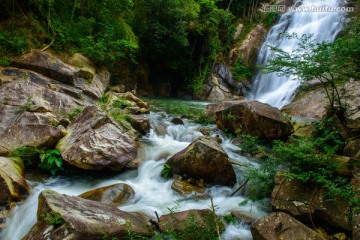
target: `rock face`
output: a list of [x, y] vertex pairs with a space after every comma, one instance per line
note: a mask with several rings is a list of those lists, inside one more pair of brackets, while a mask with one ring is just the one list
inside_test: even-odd
[[[324, 190], [313, 184], [309, 184], [303, 183], [297, 180], [290, 180], [285, 177], [281, 171], [275, 176], [275, 186], [272, 195], [272, 199], [271, 206], [274, 211], [282, 211], [287, 213], [302, 221], [309, 222], [319, 220], [327, 225], [338, 229], [342, 229], [347, 231], [351, 231], [352, 225], [347, 213], [351, 210], [344, 200], [334, 197], [329, 201]], [[312, 219], [308, 219], [311, 213]]]
[[104, 236], [111, 238], [125, 239], [129, 237], [128, 229], [135, 234], [144, 236], [150, 233], [147, 223], [147, 217], [138, 213], [128, 213], [120, 210], [114, 206], [84, 199], [60, 194], [50, 190], [45, 190], [39, 195], [38, 218], [37, 222], [23, 239], [24, 240], [69, 239], [75, 240], [90, 239], [104, 239]]
[[227, 101], [213, 107], [216, 117], [216, 123], [219, 128], [223, 130], [226, 129], [234, 133], [239, 130], [244, 133], [259, 137], [261, 138], [274, 139], [284, 138], [290, 135], [293, 131], [293, 127], [291, 123], [278, 109], [266, 104], [251, 100], [242, 100], [238, 101]]
[[180, 194], [190, 194], [194, 192], [199, 193], [197, 194], [205, 195], [205, 189], [191, 184], [187, 182], [178, 180], [176, 180], [172, 183], [171, 187], [173, 190]]
[[256, 61], [256, 59], [255, 52], [262, 42], [264, 37], [266, 33], [266, 31], [262, 24], [258, 24], [247, 36], [246, 39], [230, 51], [230, 57], [229, 57], [232, 64], [234, 64], [237, 60], [239, 58], [241, 59], [241, 63], [246, 66], [251, 65], [250, 62], [254, 57]]
[[117, 184], [116, 184], [91, 190], [87, 192], [81, 194], [79, 197], [90, 200], [95, 201], [111, 204], [118, 206], [120, 206], [131, 198], [134, 197], [135, 193], [133, 189], [129, 185], [121, 183]]
[[[322, 88], [317, 88], [308, 92], [300, 94], [295, 98], [293, 102], [283, 108], [282, 110], [289, 115], [294, 116], [307, 118], [322, 119], [326, 117], [326, 109], [329, 103], [325, 92]], [[349, 97], [346, 100], [349, 107], [347, 110], [348, 119], [347, 126], [351, 131], [358, 132], [360, 131], [360, 112], [358, 108], [360, 104], [360, 81], [351, 81], [345, 84], [345, 88]]]
[[307, 239], [316, 240], [324, 240], [328, 239], [323, 237], [319, 234], [285, 213], [278, 212], [276, 213], [272, 213], [256, 222], [251, 228], [251, 232], [254, 240], [273, 240], [277, 239], [286, 240], [303, 240]]
[[101, 111], [95, 106], [91, 106], [84, 109], [82, 113], [67, 127], [68, 133], [57, 145], [61, 152], [63, 159], [68, 163], [79, 168], [90, 170], [97, 170], [108, 169], [116, 171], [119, 171], [131, 165], [137, 156], [137, 146], [135, 141], [137, 134], [132, 128], [126, 128], [126, 125], [115, 124], [107, 117], [105, 113]]
[[170, 165], [173, 173], [184, 176], [187, 178], [203, 179], [207, 184], [234, 185], [236, 182], [236, 178], [233, 167], [229, 161], [228, 156], [216, 141], [209, 137], [200, 137], [189, 145], [187, 148], [177, 153], [168, 160], [166, 164]]

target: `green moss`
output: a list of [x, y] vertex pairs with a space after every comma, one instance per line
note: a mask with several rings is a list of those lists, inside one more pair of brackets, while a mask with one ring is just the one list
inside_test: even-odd
[[53, 226], [58, 227], [60, 226], [64, 223], [64, 219], [63, 218], [58, 212], [52, 211], [46, 214], [42, 214], [41, 216], [44, 220], [44, 221], [50, 225], [55, 225]]

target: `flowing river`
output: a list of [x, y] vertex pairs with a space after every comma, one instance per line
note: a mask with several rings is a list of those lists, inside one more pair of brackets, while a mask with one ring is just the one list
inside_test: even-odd
[[[296, 2], [293, 7], [298, 10], [289, 11], [281, 16], [277, 24], [272, 27], [268, 33], [259, 51], [257, 61], [257, 65], [266, 65], [273, 56], [275, 54], [270, 50], [268, 46], [272, 46], [280, 49], [286, 52], [290, 53], [298, 47], [298, 41], [295, 39], [289, 39], [282, 33], [286, 32], [290, 34], [295, 33], [300, 37], [304, 34], [312, 34], [316, 43], [320, 43], [325, 41], [332, 42], [343, 28], [346, 12], [341, 10], [327, 11], [321, 11], [322, 7], [327, 7], [335, 9], [344, 5], [347, 2], [343, 0], [302, 0]], [[263, 102], [279, 108], [281, 108], [291, 101], [294, 93], [300, 84], [300, 80], [293, 76], [278, 76], [276, 73], [262, 74], [259, 70], [254, 76], [252, 80], [253, 84], [249, 98]], [[311, 8], [315, 10], [305, 11]]]
[[[184, 118], [184, 125], [174, 125], [170, 121], [175, 115], [164, 112], [162, 110], [172, 111], [178, 114], [204, 110], [207, 103], [203, 102], [192, 102], [177, 100], [150, 100], [154, 110], [147, 116], [151, 121], [151, 132], [140, 139], [140, 155], [142, 162], [137, 170], [129, 170], [117, 175], [105, 177], [87, 176], [65, 176], [39, 179], [28, 177], [32, 190], [26, 201], [14, 208], [11, 216], [6, 220], [6, 227], [0, 235], [1, 240], [20, 240], [36, 222], [36, 215], [38, 204], [38, 196], [42, 190], [51, 189], [63, 194], [76, 196], [88, 190], [117, 183], [125, 183], [130, 185], [136, 193], [134, 198], [118, 208], [125, 211], [137, 211], [145, 213], [155, 219], [155, 210], [161, 215], [169, 213], [171, 209], [178, 211], [193, 209], [209, 209], [211, 199], [198, 199], [194, 196], [188, 195], [184, 196], [178, 194], [171, 189], [172, 179], [166, 180], [161, 177], [160, 173], [167, 159], [187, 146], [198, 137], [203, 135], [199, 130], [199, 126], [209, 129], [212, 136], [219, 135], [223, 141], [221, 145], [229, 156], [231, 161], [236, 163], [257, 165], [256, 163], [236, 153], [241, 149], [236, 146], [214, 125], [202, 126]], [[231, 197], [230, 195], [236, 188], [213, 186], [206, 189], [213, 199], [217, 214], [228, 214], [233, 210], [239, 210], [244, 211], [257, 218], [261, 218], [267, 214], [267, 209], [262, 204], [251, 202], [239, 205], [246, 198], [240, 194]], [[248, 225], [239, 222], [228, 225], [222, 235], [223, 240], [243, 239], [242, 240], [252, 239]], [[245, 168], [233, 165], [237, 175], [237, 179], [240, 184], [243, 180], [243, 172]], [[161, 125], [166, 126], [166, 135], [159, 135], [155, 132], [156, 126]]]

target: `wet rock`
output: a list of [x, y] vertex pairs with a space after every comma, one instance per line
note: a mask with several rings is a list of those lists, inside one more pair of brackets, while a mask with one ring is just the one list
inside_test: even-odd
[[250, 215], [249, 213], [241, 211], [231, 211], [231, 216], [232, 216], [242, 222], [248, 225], [250, 225], [252, 224], [256, 221], [256, 217]]
[[211, 76], [212, 86], [212, 88], [210, 93], [207, 99], [209, 101], [221, 102], [222, 101], [230, 100], [233, 98], [233, 94], [231, 92], [226, 86], [222, 85], [223, 83], [220, 81], [218, 79], [213, 73]]
[[193, 185], [185, 181], [177, 180], [176, 180], [172, 183], [171, 187], [174, 191], [178, 193], [183, 195], [190, 194], [194, 192], [201, 194], [205, 194], [205, 190], [204, 188]]
[[142, 113], [141, 110], [141, 108], [136, 106], [132, 107], [126, 107], [125, 111], [129, 114], [136, 115], [138, 115]]
[[201, 132], [204, 136], [210, 136], [211, 132], [211, 131], [212, 130], [208, 129], [201, 127], [202, 128], [198, 128], [197, 131]]
[[316, 232], [300, 222], [289, 215], [285, 213], [279, 212], [275, 212], [277, 213], [272, 213], [256, 222], [251, 228], [251, 232], [254, 240], [270, 240], [281, 239], [302, 240], [306, 239], [317, 240], [327, 240]]
[[96, 73], [96, 70], [92, 62], [86, 57], [79, 53], [75, 53], [71, 58], [67, 60], [67, 63], [78, 68], [79, 68], [79, 76], [86, 79], [93, 79]]
[[39, 240], [56, 239], [70, 239], [74, 240], [91, 239], [103, 239], [104, 236], [111, 238], [125, 239], [129, 237], [129, 231], [140, 236], [145, 236], [151, 234], [147, 222], [148, 218], [140, 213], [129, 213], [119, 210], [116, 206], [72, 196], [63, 195], [51, 190], [44, 190], [39, 197], [39, 203], [37, 215], [38, 221], [22, 240], [30, 240], [35, 239]]
[[82, 169], [91, 170], [101, 170], [106, 169], [119, 171], [130, 166], [137, 156], [137, 146], [135, 141], [137, 136], [137, 132], [126, 123], [115, 123], [103, 112], [93, 105], [84, 109], [82, 113], [69, 125], [67, 129], [68, 133], [65, 137], [61, 139], [57, 145], [65, 162]]
[[[203, 210], [191, 210], [180, 212], [167, 214], [160, 217], [159, 226], [161, 231], [176, 232], [182, 231], [187, 228], [189, 224], [197, 226], [197, 228], [202, 229], [210, 229], [208, 228], [214, 229], [215, 227], [214, 218], [214, 214], [209, 210], [205, 209]], [[223, 226], [220, 226], [220, 229], [223, 229]]]
[[169, 121], [176, 125], [184, 125], [184, 123], [182, 119], [178, 117], [176, 117], [170, 120], [172, 121]]
[[160, 136], [165, 136], [167, 133], [167, 127], [163, 124], [159, 123], [161, 124], [156, 125], [154, 129], [155, 133]]
[[46, 113], [29, 112], [21, 109], [15, 106], [4, 105], [0, 104], [0, 154], [6, 155], [18, 148], [23, 146], [44, 147], [49, 147], [54, 145], [62, 136], [60, 128], [51, 125], [57, 121], [55, 116], [50, 113]]
[[262, 138], [271, 139], [278, 139], [288, 137], [293, 131], [293, 127], [291, 123], [278, 109], [266, 104], [251, 100], [241, 100], [239, 101], [230, 101], [224, 102], [217, 106], [213, 106], [216, 117], [216, 123], [219, 128], [223, 130], [226, 129], [234, 133], [239, 129], [243, 133]]
[[177, 153], [168, 160], [166, 164], [170, 165], [173, 173], [181, 175], [187, 178], [202, 179], [208, 184], [229, 185], [233, 186], [236, 182], [236, 178], [234, 170], [227, 155], [218, 143], [209, 137], [200, 137], [193, 142], [185, 149]]
[[17, 201], [21, 199], [29, 193], [29, 187], [24, 177], [24, 167], [23, 163], [21, 159], [13, 158], [0, 157], [0, 206], [8, 207], [12, 201]]
[[139, 132], [140, 134], [145, 135], [150, 132], [150, 121], [149, 119], [142, 116], [132, 115], [129, 116], [129, 121], [133, 128]]
[[272, 200], [271, 204], [273, 211], [283, 211], [300, 220], [311, 223], [313, 221], [318, 220], [324, 224], [338, 229], [342, 229], [350, 232], [352, 228], [351, 222], [347, 213], [350, 209], [345, 200], [335, 196], [330, 199], [326, 195], [326, 191], [315, 184], [302, 183], [298, 180], [294, 180], [288, 179], [284, 176], [284, 172], [279, 172], [275, 178], [275, 186], [272, 193]]
[[356, 140], [349, 141], [346, 145], [343, 151], [344, 155], [352, 158], [359, 159], [360, 159], [360, 139], [354, 139]]
[[120, 184], [116, 184], [99, 188], [91, 190], [81, 194], [79, 197], [90, 200], [95, 201], [111, 204], [118, 206], [119, 206], [126, 202], [135, 196], [135, 193], [133, 189], [129, 185], [122, 183], [118, 183]]

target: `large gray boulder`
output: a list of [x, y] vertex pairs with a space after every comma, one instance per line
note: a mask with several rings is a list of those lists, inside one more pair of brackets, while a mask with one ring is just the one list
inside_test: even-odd
[[124, 169], [133, 165], [133, 161], [137, 158], [137, 142], [136, 144], [137, 132], [126, 122], [114, 122], [102, 111], [95, 106], [90, 106], [85, 108], [81, 114], [67, 127], [67, 135], [59, 141], [57, 145], [65, 162], [79, 168], [89, 170], [101, 170], [105, 169], [119, 171]]
[[236, 182], [236, 178], [234, 170], [229, 160], [228, 156], [218, 143], [213, 139], [209, 137], [200, 137], [190, 144], [188, 147], [172, 156], [166, 163], [171, 167], [171, 171], [175, 174], [181, 175], [187, 178], [193, 178], [198, 180], [203, 179], [205, 183], [209, 184], [228, 185], [234, 185]]
[[145, 236], [151, 234], [147, 223], [148, 217], [138, 213], [128, 213], [120, 210], [116, 207], [108, 204], [84, 199], [78, 197], [63, 195], [51, 190], [44, 190], [39, 197], [38, 214], [37, 212], [38, 221], [22, 240], [46, 240], [51, 239], [58, 240], [63, 239], [80, 240], [89, 239], [100, 240], [106, 237], [110, 239], [125, 239], [130, 238], [131, 234], [141, 236]]
[[327, 240], [327, 239], [289, 215], [285, 213], [275, 212], [261, 219], [254, 224], [251, 228], [251, 232], [254, 240], [311, 240]]
[[[223, 130], [227, 130], [234, 133], [238, 131], [242, 133], [248, 134], [262, 138], [270, 139], [278, 139], [288, 137], [293, 131], [293, 127], [289, 119], [284, 116], [278, 109], [266, 104], [251, 100], [240, 100], [236, 101], [227, 101], [215, 106], [211, 105], [211, 109], [215, 112], [216, 118], [216, 123], [219, 128]], [[211, 111], [208, 110], [209, 114], [212, 115]]]

